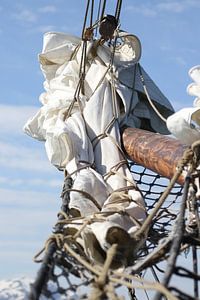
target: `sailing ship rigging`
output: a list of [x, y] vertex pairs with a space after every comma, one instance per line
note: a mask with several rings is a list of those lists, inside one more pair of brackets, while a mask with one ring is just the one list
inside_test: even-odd
[[[139, 188], [140, 182], [136, 182], [132, 175], [128, 158], [140, 163], [152, 170], [157, 171], [153, 159], [147, 163], [141, 157], [147, 153], [146, 145], [149, 138], [149, 133], [153, 133], [152, 140], [148, 150], [155, 146], [155, 136], [162, 146], [162, 135], [168, 135], [170, 131], [179, 137], [175, 126], [177, 117], [172, 106], [140, 64], [141, 44], [138, 36], [122, 31], [120, 23], [121, 0], [117, 0], [114, 15], [106, 14], [106, 1], [99, 1], [97, 18], [94, 22], [95, 0], [87, 2], [81, 38], [62, 33], [52, 32], [44, 34], [43, 49], [39, 56], [40, 66], [45, 78], [44, 86], [45, 90], [40, 96], [42, 106], [36, 115], [27, 121], [24, 128], [25, 132], [32, 137], [44, 142], [48, 159], [56, 168], [64, 172], [64, 185], [62, 193], [63, 205], [53, 234], [46, 244], [46, 254], [43, 264], [47, 267], [44, 280], [44, 272], [40, 271], [37, 280], [32, 286], [32, 299], [38, 299], [51, 272], [56, 260], [61, 268], [63, 277], [68, 267], [72, 269], [72, 274], [80, 278], [84, 273], [83, 266], [87, 271], [87, 287], [92, 278], [92, 289], [90, 299], [118, 299], [113, 289], [116, 283], [121, 282], [131, 290], [132, 285], [126, 280], [138, 280], [136, 275], [150, 265], [153, 271], [153, 266], [168, 254], [174, 264], [186, 237], [180, 230], [184, 231], [183, 221], [186, 209], [186, 202], [190, 203], [190, 228], [196, 228], [190, 231], [193, 249], [199, 245], [199, 214], [198, 199], [195, 192], [199, 175], [197, 168], [199, 160], [198, 143], [188, 150], [186, 146], [174, 144], [173, 140], [168, 140], [173, 150], [181, 149], [183, 157], [180, 165], [169, 174], [170, 165], [166, 163], [168, 157], [159, 157], [167, 168], [161, 167], [161, 175], [173, 178], [165, 193], [154, 202], [152, 211], [148, 210], [145, 197], [151, 190], [155, 182], [150, 184], [151, 188], [146, 195]], [[160, 218], [168, 218], [172, 221], [172, 215], [167, 208], [161, 209], [167, 196], [178, 181], [185, 184], [184, 199], [177, 222], [181, 226], [173, 228], [177, 238], [174, 243], [167, 225], [163, 235], [161, 228], [157, 229], [158, 239], [154, 240], [153, 259], [150, 252], [152, 244], [153, 225], [157, 226]], [[154, 288], [157, 292], [156, 299], [161, 299], [162, 295], [169, 299], [177, 299], [168, 287], [173, 270], [168, 268], [162, 285], [156, 281]], [[190, 129], [190, 136], [195, 131], [195, 137], [192, 142], [199, 139], [199, 130], [191, 121], [199, 124], [199, 108], [195, 107], [190, 114], [190, 119], [186, 121]], [[135, 143], [140, 150], [142, 155], [135, 148], [132, 158], [128, 150], [126, 134], [128, 126], [134, 128]], [[198, 295], [198, 276], [196, 268], [193, 274], [195, 278], [195, 295]], [[132, 268], [134, 275], [120, 273], [121, 268]], [[196, 67], [193, 72], [198, 83], [200, 73]], [[139, 143], [137, 137], [144, 135], [143, 144]], [[141, 257], [145, 252], [147, 257], [140, 262]], [[161, 242], [166, 238], [162, 246], [159, 242], [159, 237]], [[75, 271], [76, 262], [79, 269]], [[179, 197], [182, 188], [178, 190]], [[163, 255], [159, 254], [161, 248]], [[182, 299], [186, 299], [182, 293]]]

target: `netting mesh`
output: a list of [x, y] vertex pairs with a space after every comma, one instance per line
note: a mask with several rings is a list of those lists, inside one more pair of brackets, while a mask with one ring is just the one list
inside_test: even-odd
[[[179, 185], [175, 184], [163, 205], [156, 216], [152, 221], [147, 240], [144, 247], [140, 250], [131, 265], [121, 271], [110, 269], [109, 259], [112, 253], [108, 254], [103, 266], [94, 266], [81, 248], [74, 239], [64, 236], [64, 226], [61, 221], [68, 217], [67, 212], [67, 198], [69, 194], [63, 198], [62, 210], [66, 212], [60, 215], [59, 221], [54, 230], [55, 234], [54, 238], [51, 238], [46, 248], [47, 252], [37, 278], [35, 282], [32, 286], [32, 299], [41, 299], [45, 296], [50, 299], [130, 299], [154, 299], [161, 299], [163, 295], [168, 299], [197, 299], [199, 294], [199, 285], [200, 275], [198, 272], [198, 266], [197, 257], [200, 251], [200, 245], [197, 231], [198, 227], [198, 222], [191, 224], [188, 206], [185, 217], [183, 221], [187, 229], [181, 238], [181, 242], [175, 253], [178, 257], [177, 261], [170, 270], [169, 280], [173, 275], [173, 280], [162, 283], [165, 278], [165, 273], [169, 272], [170, 259], [173, 254], [173, 241], [175, 238], [175, 231], [180, 213], [180, 207], [183, 202], [183, 188]], [[152, 214], [151, 213], [163, 192], [167, 187], [169, 180], [139, 165], [130, 162], [130, 167], [133, 177], [142, 193], [146, 203], [148, 214]], [[198, 199], [193, 207], [198, 218], [200, 204]]]
[[[138, 186], [144, 197], [148, 214], [150, 214], [155, 205], [158, 201], [163, 192], [168, 185], [170, 179], [168, 179], [145, 168], [141, 166], [137, 165], [133, 163], [130, 163], [131, 168], [134, 179], [137, 183]], [[157, 216], [152, 222], [150, 231], [149, 240], [154, 240], [155, 245], [159, 241], [161, 237], [167, 236], [172, 229], [173, 224], [178, 212], [182, 194], [182, 186], [176, 184], [171, 191], [159, 212]]]

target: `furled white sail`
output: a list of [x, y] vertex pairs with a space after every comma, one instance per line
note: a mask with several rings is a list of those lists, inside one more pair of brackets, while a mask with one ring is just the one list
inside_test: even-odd
[[[44, 141], [47, 155], [51, 163], [60, 169], [66, 170], [68, 175], [73, 178], [73, 184], [70, 194], [69, 208], [72, 216], [76, 217], [76, 221], [72, 220], [65, 228], [67, 234], [80, 232], [78, 239], [87, 254], [96, 261], [102, 261], [102, 251], [106, 251], [112, 243], [118, 243], [121, 255], [125, 259], [131, 250], [130, 244], [133, 243], [135, 251], [142, 244], [143, 240], [135, 246], [133, 238], [135, 232], [146, 218], [145, 205], [140, 192], [137, 188], [130, 173], [125, 156], [121, 149], [120, 127], [127, 125], [137, 127], [144, 126], [144, 121], [148, 120], [153, 130], [163, 133], [168, 133], [166, 126], [155, 113], [145, 97], [137, 63], [141, 54], [141, 47], [137, 37], [123, 32], [119, 32], [120, 45], [116, 47], [114, 57], [112, 47], [92, 41], [84, 42], [77, 38], [60, 33], [50, 32], [44, 36], [43, 50], [39, 57], [41, 68], [45, 78], [44, 86], [45, 92], [41, 94], [40, 99], [42, 106], [36, 115], [27, 122], [24, 128], [25, 132], [34, 138]], [[142, 74], [150, 91], [150, 97], [159, 107], [161, 114], [168, 116], [173, 110], [170, 104], [151, 80], [145, 71], [141, 68]], [[83, 67], [83, 52], [85, 56], [85, 63]], [[84, 68], [84, 79], [80, 75]]]

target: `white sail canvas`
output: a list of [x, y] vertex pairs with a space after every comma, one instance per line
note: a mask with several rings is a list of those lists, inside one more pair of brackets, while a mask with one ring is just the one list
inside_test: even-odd
[[[69, 209], [72, 216], [80, 218], [79, 224], [72, 220], [65, 228], [68, 235], [80, 231], [78, 239], [92, 259], [99, 262], [102, 258], [102, 251], [106, 252], [112, 243], [117, 243], [122, 255], [129, 256], [130, 242], [133, 242], [134, 234], [144, 221], [146, 217], [145, 205], [141, 194], [138, 190], [130, 173], [126, 158], [121, 148], [120, 127], [131, 123], [135, 127], [139, 127], [143, 118], [147, 118], [152, 124], [152, 128], [159, 124], [158, 128], [162, 132], [168, 132], [166, 127], [152, 110], [150, 106], [144, 103], [139, 93], [142, 93], [142, 86], [139, 82], [139, 76], [137, 64], [141, 54], [141, 46], [137, 37], [126, 33], [120, 33], [119, 37], [122, 42], [116, 49], [116, 54], [112, 62], [112, 48], [105, 45], [96, 45], [95, 41], [81, 42], [79, 38], [54, 32], [45, 34], [43, 50], [39, 57], [41, 68], [45, 78], [44, 86], [45, 92], [41, 94], [40, 99], [42, 106], [37, 114], [27, 122], [24, 128], [25, 132], [34, 138], [44, 141], [47, 155], [51, 163], [60, 169], [66, 170], [68, 175], [73, 178], [73, 185], [70, 194]], [[142, 68], [153, 101], [161, 100], [160, 107], [162, 112], [170, 114], [173, 110], [170, 104], [150, 79]], [[86, 55], [85, 67], [85, 77], [80, 89], [76, 92], [81, 83], [80, 74], [84, 46]], [[145, 240], [141, 240], [133, 249], [137, 250]], [[129, 83], [132, 75], [131, 82], [135, 73], [135, 86]], [[83, 229], [84, 219], [90, 220]]]

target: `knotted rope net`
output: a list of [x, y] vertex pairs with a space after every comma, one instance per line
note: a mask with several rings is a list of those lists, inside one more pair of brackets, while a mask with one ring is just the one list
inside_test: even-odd
[[[199, 289], [200, 273], [198, 269], [198, 256], [200, 252], [200, 222], [199, 218], [200, 206], [197, 190], [196, 179], [200, 176], [197, 169], [198, 151], [189, 149], [184, 156], [174, 177], [189, 163], [189, 170], [183, 187], [168, 179], [157, 174], [131, 161], [129, 163], [130, 169], [135, 180], [144, 197], [149, 217], [151, 220], [149, 232], [145, 245], [138, 252], [134, 259], [126, 267], [117, 269], [113, 268], [113, 263], [117, 258], [117, 245], [113, 242], [112, 247], [107, 251], [104, 264], [96, 265], [87, 257], [77, 240], [80, 232], [70, 235], [65, 232], [65, 225], [72, 221], [68, 211], [68, 203], [70, 195], [69, 190], [72, 183], [70, 178], [66, 177], [62, 194], [62, 208], [52, 235], [47, 241], [45, 247], [45, 252], [39, 272], [35, 281], [32, 285], [30, 299], [40, 299], [44, 296], [50, 299], [143, 299], [185, 299], [199, 299]], [[99, 215], [95, 215], [91, 218], [86, 218], [81, 230], [89, 223], [96, 219]], [[165, 200], [161, 206], [154, 212], [164, 195]], [[73, 221], [79, 222], [79, 218], [74, 218]]]

